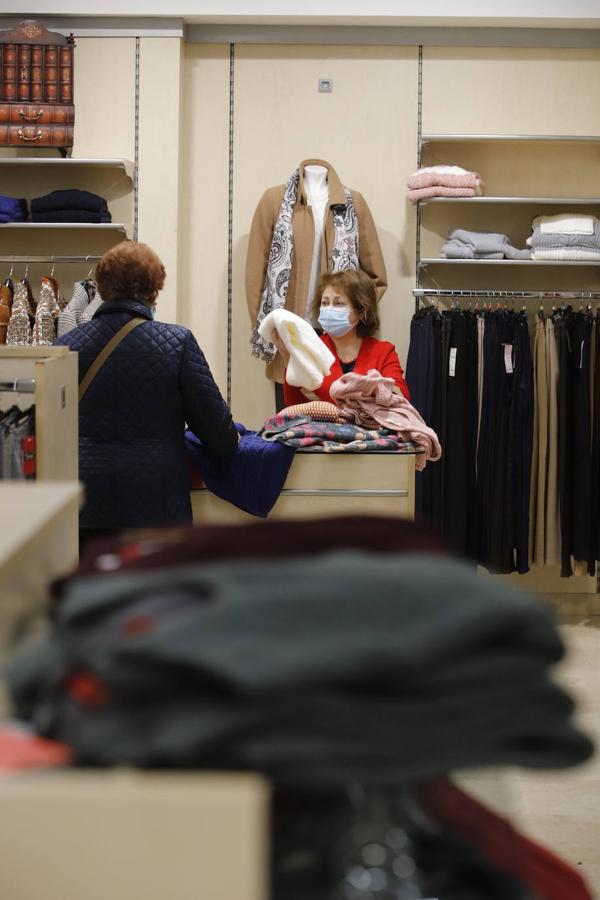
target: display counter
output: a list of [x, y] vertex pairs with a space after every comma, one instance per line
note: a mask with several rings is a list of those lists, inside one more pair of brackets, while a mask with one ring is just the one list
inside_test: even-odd
[[[382, 515], [414, 518], [415, 454], [391, 452], [330, 454], [302, 450], [296, 453], [281, 494], [268, 518], [307, 518], [338, 515]], [[194, 523], [223, 523], [256, 520], [256, 518], [214, 495], [204, 487], [192, 490], [192, 503]]]
[[[0, 667], [4, 661], [10, 647], [31, 621], [42, 613], [47, 597], [47, 587], [52, 580], [72, 568], [78, 560], [78, 516], [83, 487], [77, 482], [20, 482], [0, 482], [0, 526], [2, 537], [0, 548]], [[5, 705], [0, 685], [0, 716]]]

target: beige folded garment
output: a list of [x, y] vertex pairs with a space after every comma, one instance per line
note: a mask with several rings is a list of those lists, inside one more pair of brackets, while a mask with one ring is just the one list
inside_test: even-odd
[[314, 391], [322, 385], [325, 376], [328, 375], [336, 359], [309, 323], [299, 316], [285, 309], [277, 309], [268, 314], [259, 327], [259, 333], [264, 340], [272, 342], [273, 333], [276, 329], [290, 356], [286, 371], [286, 381], [290, 385]]
[[532, 254], [532, 260], [588, 261], [594, 262], [600, 265], [600, 250], [596, 251], [586, 248], [578, 248], [571, 247], [567, 248], [561, 248], [542, 250], [534, 250]]
[[538, 216], [532, 220], [532, 228], [539, 227], [542, 233], [551, 234], [582, 234], [591, 235], [594, 231], [595, 217], [587, 215], [578, 215], [570, 213], [563, 213], [551, 216]]

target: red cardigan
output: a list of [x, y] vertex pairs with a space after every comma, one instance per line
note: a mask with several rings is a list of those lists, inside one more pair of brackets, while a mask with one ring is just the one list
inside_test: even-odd
[[[370, 369], [375, 369], [383, 376], [393, 378], [405, 397], [410, 400], [410, 395], [394, 344], [367, 336], [363, 340], [353, 369], [354, 373], [366, 375]], [[322, 334], [321, 339], [331, 351], [335, 358], [330, 374], [326, 376], [321, 386], [314, 392], [320, 400], [332, 402], [329, 391], [332, 383], [341, 377], [343, 373], [333, 340], [328, 334]], [[284, 380], [284, 397], [286, 406], [308, 402], [309, 398], [298, 388], [290, 385]]]

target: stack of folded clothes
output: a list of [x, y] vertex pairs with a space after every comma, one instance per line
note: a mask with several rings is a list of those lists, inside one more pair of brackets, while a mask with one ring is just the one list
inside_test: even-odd
[[593, 216], [564, 213], [551, 216], [537, 216], [532, 223], [533, 234], [527, 240], [527, 244], [533, 249], [532, 258], [539, 260], [587, 260], [600, 263], [600, 220]]
[[0, 223], [24, 222], [27, 218], [27, 205], [26, 200], [13, 198], [8, 196], [0, 195]]
[[35, 222], [70, 222], [93, 223], [110, 223], [112, 219], [105, 199], [91, 192], [73, 189], [55, 191], [31, 201], [31, 219]]
[[525, 249], [521, 250], [514, 247], [506, 235], [497, 233], [475, 232], [462, 229], [456, 229], [450, 232], [447, 240], [442, 247], [440, 254], [441, 258], [454, 259], [529, 259], [532, 255], [531, 250]]
[[476, 172], [470, 171], [458, 166], [437, 165], [429, 167], [420, 168], [410, 176], [407, 182], [409, 200], [414, 203], [430, 197], [470, 197], [480, 195], [482, 184], [480, 175]]

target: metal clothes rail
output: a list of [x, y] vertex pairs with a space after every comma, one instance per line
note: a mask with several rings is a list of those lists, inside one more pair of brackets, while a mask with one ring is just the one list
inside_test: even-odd
[[36, 387], [36, 379], [23, 379], [15, 378], [10, 380], [0, 380], [0, 392], [35, 393]]
[[600, 291], [544, 291], [522, 290], [489, 290], [475, 289], [471, 290], [457, 289], [414, 288], [412, 292], [415, 299], [416, 310], [418, 312], [421, 299], [474, 299], [492, 301], [500, 301], [508, 299], [531, 300], [536, 300], [541, 303], [545, 300], [570, 300], [582, 302], [596, 300], [600, 300]]
[[55, 263], [59, 264], [68, 263], [98, 262], [102, 256], [91, 255], [69, 256], [58, 255], [46, 256], [23, 256], [15, 255], [11, 256], [3, 255], [0, 258], [0, 263], [17, 264], [25, 263], [28, 264], [42, 264]]

